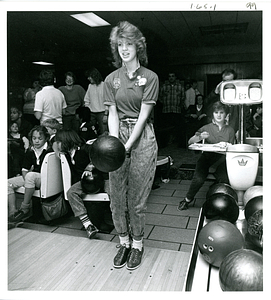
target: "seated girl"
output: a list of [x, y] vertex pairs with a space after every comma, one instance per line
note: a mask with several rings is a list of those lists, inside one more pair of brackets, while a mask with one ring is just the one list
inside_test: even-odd
[[[218, 101], [213, 104], [212, 109], [213, 118], [211, 123], [207, 124], [202, 127], [189, 139], [188, 144], [198, 143], [204, 140], [205, 143], [210, 144], [217, 144], [222, 147], [225, 147], [229, 144], [233, 144], [235, 140], [235, 133], [233, 128], [226, 124], [226, 117], [228, 113], [228, 107], [219, 101]], [[197, 162], [195, 172], [190, 186], [185, 198], [179, 203], [178, 210], [183, 210], [188, 209], [188, 204], [192, 202], [195, 196], [205, 181], [208, 175], [210, 166], [211, 166], [221, 160], [214, 174], [218, 182], [229, 183], [226, 166], [226, 159], [225, 155], [219, 153], [211, 152], [203, 152], [200, 156]]]
[[[9, 217], [9, 221], [14, 222], [19, 222], [24, 219], [30, 216], [30, 210], [31, 200], [36, 188], [39, 189], [41, 184], [41, 176], [40, 174], [41, 166], [46, 154], [53, 151], [52, 148], [48, 147], [49, 134], [44, 126], [38, 125], [31, 130], [29, 134], [30, 148], [26, 151], [22, 165], [22, 175], [18, 176], [8, 179], [8, 195]], [[19, 210], [16, 209], [16, 199], [15, 190], [23, 185], [25, 188], [24, 199]]]

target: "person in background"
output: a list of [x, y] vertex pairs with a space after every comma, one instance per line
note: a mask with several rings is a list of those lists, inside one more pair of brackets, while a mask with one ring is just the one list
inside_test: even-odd
[[65, 110], [67, 106], [63, 93], [61, 91], [54, 87], [55, 77], [51, 70], [42, 70], [39, 77], [41, 86], [43, 87], [41, 91], [37, 92], [35, 102], [34, 112], [35, 116], [40, 122], [41, 125], [46, 119], [56, 119], [62, 125], [62, 114], [65, 114]]
[[84, 98], [84, 105], [90, 109], [91, 113], [91, 122], [97, 130], [99, 135], [103, 134], [106, 130], [106, 126], [104, 126], [104, 119], [108, 114], [108, 110], [105, 108], [103, 95], [104, 83], [102, 76], [96, 68], [91, 68], [93, 69], [87, 70], [85, 74], [90, 83], [87, 90], [86, 94]]
[[48, 143], [50, 147], [53, 147], [53, 145], [55, 141], [55, 136], [58, 130], [62, 129], [62, 125], [56, 120], [58, 119], [46, 119], [43, 123], [42, 125], [46, 127], [47, 130], [50, 135], [50, 137]]
[[19, 132], [22, 136], [26, 136], [27, 137], [31, 129], [33, 128], [32, 124], [23, 117], [22, 112], [17, 106], [12, 106], [10, 109], [10, 116], [9, 121], [13, 123], [14, 122], [16, 122], [18, 126]]
[[39, 122], [34, 115], [34, 109], [36, 93], [42, 89], [41, 85], [39, 84], [39, 80], [37, 79], [35, 79], [32, 84], [32, 87], [25, 90], [23, 96], [24, 101], [23, 110], [23, 115], [25, 119], [29, 121], [32, 125], [32, 127], [39, 124]]
[[163, 106], [162, 109], [162, 114], [163, 122], [166, 126], [173, 127], [172, 133], [170, 136], [169, 143], [176, 141], [181, 148], [181, 146], [185, 147], [185, 126], [184, 113], [185, 109], [184, 104], [184, 98], [185, 96], [184, 89], [180, 83], [176, 79], [176, 75], [173, 71], [168, 74], [168, 79], [162, 86], [160, 90], [159, 99]]
[[153, 125], [150, 121], [150, 115], [158, 98], [159, 88], [158, 76], [152, 71], [146, 68], [147, 62], [146, 40], [140, 30], [125, 20], [113, 28], [110, 35], [110, 42], [111, 50], [114, 60], [114, 66], [118, 68], [105, 78], [104, 99], [109, 112], [108, 119], [109, 134], [118, 138], [125, 146], [127, 156], [122, 166], [117, 170], [109, 173], [110, 199], [113, 220], [115, 228], [119, 236], [120, 247], [113, 261], [114, 268], [121, 268], [127, 264], [127, 270], [134, 270], [140, 266], [144, 250], [143, 241], [145, 226], [145, 215], [147, 199], [151, 190], [155, 174], [158, 149], [155, 136]]
[[[49, 134], [45, 127], [41, 125], [37, 125], [31, 130], [29, 134], [30, 148], [26, 151], [23, 162], [22, 167], [22, 175], [18, 176], [8, 179], [8, 195], [9, 217], [9, 221], [14, 222], [19, 222], [24, 219], [30, 216], [30, 210], [31, 200], [36, 188], [39, 189], [41, 184], [41, 177], [40, 173], [41, 169], [41, 166], [46, 154], [53, 151], [52, 148], [48, 147]], [[19, 210], [16, 209], [16, 199], [15, 190], [23, 185], [25, 188], [24, 198]]]
[[93, 176], [92, 172], [95, 167], [90, 160], [89, 153], [89, 147], [91, 146], [85, 144], [79, 136], [74, 130], [66, 130], [62, 129], [57, 132], [55, 137], [56, 147], [54, 147], [54, 152], [59, 156], [60, 152], [64, 154], [67, 160], [70, 167], [71, 173], [71, 186], [67, 193], [68, 200], [75, 216], [79, 218], [83, 225], [86, 231], [88, 239], [94, 237], [98, 231], [98, 230], [89, 218], [88, 213], [83, 201], [82, 197], [84, 193], [82, 187], [81, 183], [81, 179], [85, 176]]
[[191, 84], [190, 88], [188, 88], [185, 92], [185, 99], [184, 104], [185, 102], [185, 107], [187, 110], [190, 105], [195, 105], [195, 102], [196, 96], [200, 94], [199, 90], [197, 88], [197, 81], [195, 80], [191, 80], [190, 84]]
[[207, 115], [206, 115], [204, 106], [203, 101], [203, 97], [201, 94], [197, 94], [195, 102], [195, 105], [190, 105], [187, 110], [185, 115], [187, 120], [186, 127], [187, 135], [189, 139], [196, 131], [199, 128], [206, 124], [207, 124]]
[[257, 104], [259, 105], [253, 105], [251, 111], [252, 112], [248, 112], [246, 118], [246, 130], [248, 133], [250, 137], [263, 137], [263, 126], [262, 121], [263, 123], [262, 112], [262, 104]]
[[91, 113], [89, 108], [87, 107], [81, 107], [77, 109], [77, 113], [80, 121], [79, 136], [86, 142], [94, 139], [98, 137], [97, 131], [94, 125], [91, 121]]
[[23, 159], [26, 151], [29, 147], [29, 141], [27, 137], [21, 135], [19, 132], [18, 124], [16, 122], [12, 122], [14, 123], [11, 123], [9, 128], [8, 143], [8, 163], [11, 164], [10, 168], [10, 172], [8, 176], [8, 178], [18, 175], [21, 175], [21, 171]]
[[[221, 147], [225, 147], [229, 144], [234, 144], [235, 138], [235, 133], [233, 128], [226, 124], [226, 117], [228, 113], [228, 107], [219, 101], [218, 101], [213, 104], [213, 119], [211, 123], [205, 125], [199, 129], [197, 131], [194, 136], [189, 139], [188, 144], [198, 143], [203, 140], [207, 144], [217, 144]], [[180, 202], [177, 208], [179, 211], [188, 209], [188, 205], [192, 203], [196, 194], [202, 186], [206, 179], [208, 175], [210, 166], [219, 161], [219, 164], [214, 174], [218, 182], [229, 183], [227, 172], [225, 155], [219, 153], [211, 152], [205, 152], [203, 151], [200, 156], [197, 162], [195, 172], [191, 183], [188, 191], [185, 198]]]
[[[210, 122], [212, 118], [212, 106], [216, 101], [220, 101], [220, 90], [222, 82], [233, 80], [235, 80], [237, 76], [236, 72], [232, 69], [225, 69], [221, 74], [222, 80], [216, 87], [216, 88], [212, 90], [210, 94], [206, 97], [205, 102], [206, 110], [209, 121], [207, 122]], [[228, 110], [229, 114], [227, 117], [227, 123], [237, 132], [239, 128], [239, 107], [236, 105], [231, 105], [233, 106], [229, 106]]]
[[64, 95], [67, 106], [63, 115], [63, 129], [72, 129], [76, 131], [77, 133], [79, 130], [79, 120], [77, 114], [76, 116], [76, 111], [79, 107], [84, 105], [84, 98], [86, 93], [85, 89], [81, 86], [77, 84], [75, 84], [76, 80], [75, 74], [74, 73], [69, 71], [65, 73], [65, 81], [66, 85], [64, 86], [60, 86], [59, 89]]

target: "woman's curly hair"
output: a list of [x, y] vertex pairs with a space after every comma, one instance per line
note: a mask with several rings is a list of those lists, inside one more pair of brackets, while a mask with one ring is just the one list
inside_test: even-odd
[[141, 65], [146, 66], [147, 66], [148, 62], [147, 53], [147, 49], [146, 40], [141, 31], [134, 25], [126, 21], [121, 21], [112, 29], [109, 40], [110, 40], [111, 51], [114, 59], [113, 65], [118, 68], [122, 66], [122, 61], [118, 51], [118, 43], [119, 39], [123, 38], [128, 39], [136, 45], [137, 55]]

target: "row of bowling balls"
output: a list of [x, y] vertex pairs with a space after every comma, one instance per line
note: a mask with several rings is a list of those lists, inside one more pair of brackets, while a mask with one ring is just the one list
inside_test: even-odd
[[[206, 224], [201, 230], [198, 235], [197, 242], [199, 249], [205, 260], [210, 264], [219, 268], [219, 280], [222, 290], [237, 291], [262, 290], [262, 255], [254, 250], [244, 249], [245, 245], [245, 240], [243, 236], [236, 226], [235, 222], [237, 221], [239, 214], [238, 198], [237, 194], [231, 186], [223, 183], [211, 185], [206, 195], [206, 200], [203, 206], [203, 213], [206, 219]], [[244, 206], [245, 218], [247, 223], [248, 233], [251, 237], [251, 241], [258, 247], [262, 247], [262, 229], [263, 193], [262, 186], [253, 186], [244, 193]], [[248, 268], [241, 268], [245, 265], [251, 266]]]
[[[208, 220], [221, 219], [234, 223], [236, 222], [239, 216], [238, 196], [236, 192], [229, 184], [222, 183], [211, 185], [206, 195], [206, 200], [203, 206], [203, 213]], [[251, 186], [244, 194], [243, 199], [245, 214], [247, 221], [255, 210], [262, 210], [263, 190], [263, 186]]]

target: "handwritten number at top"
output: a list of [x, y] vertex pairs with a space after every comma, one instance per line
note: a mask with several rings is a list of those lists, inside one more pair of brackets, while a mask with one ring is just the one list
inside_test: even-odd
[[256, 10], [257, 9], [256, 4], [255, 2], [248, 2], [246, 5], [247, 8], [252, 9], [254, 8]]
[[212, 5], [208, 5], [207, 3], [202, 5], [200, 4], [196, 4], [192, 3], [190, 7], [192, 9], [199, 9], [197, 10], [206, 9], [211, 9], [215, 10], [216, 8], [216, 4]]
[[[196, 4], [192, 3], [190, 7], [190, 9], [204, 10], [208, 9], [209, 10], [216, 10], [216, 4], [212, 5], [207, 4], [209, 3], [203, 4]], [[247, 8], [249, 9], [253, 9], [257, 10], [256, 3], [254, 2], [248, 2], [246, 5]]]

